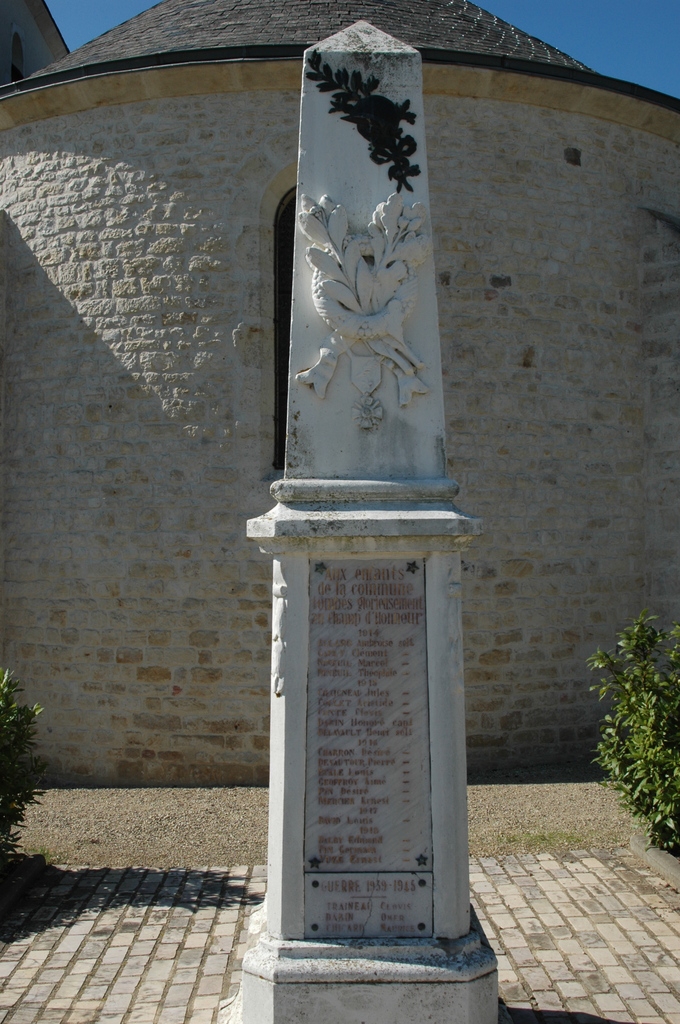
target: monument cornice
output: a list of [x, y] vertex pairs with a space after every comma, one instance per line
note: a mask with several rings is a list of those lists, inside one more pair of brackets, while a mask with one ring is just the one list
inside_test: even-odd
[[293, 504], [280, 503], [263, 516], [248, 521], [248, 538], [257, 542], [262, 552], [270, 554], [297, 553], [324, 554], [349, 552], [372, 556], [382, 554], [417, 550], [462, 551], [482, 532], [483, 524], [481, 518], [465, 514], [449, 502], [433, 503], [383, 503], [379, 506], [363, 502], [313, 504], [297, 503]]
[[389, 479], [385, 480], [284, 478], [273, 482], [269, 490], [275, 499], [283, 503], [321, 501], [326, 502], [397, 501], [421, 502], [450, 500], [459, 493], [459, 485], [455, 480], [447, 478], [428, 479], [415, 477], [407, 479]]
[[[299, 90], [303, 46], [296, 45], [248, 46], [172, 52], [128, 58], [38, 75], [0, 88], [0, 130], [86, 110], [154, 99], [248, 91]], [[487, 99], [541, 107], [594, 117], [645, 131], [680, 143], [680, 99], [634, 84], [574, 68], [498, 56], [429, 49], [422, 49], [425, 94]]]

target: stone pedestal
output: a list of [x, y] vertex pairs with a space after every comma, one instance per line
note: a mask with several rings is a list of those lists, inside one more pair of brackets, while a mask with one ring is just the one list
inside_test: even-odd
[[420, 58], [416, 51], [362, 22], [307, 51], [303, 76], [286, 477], [272, 486], [276, 508], [248, 524], [249, 537], [274, 558], [269, 861], [266, 930], [243, 960], [243, 1024], [495, 1024], [497, 1016], [496, 960], [469, 907], [460, 554], [482, 525], [454, 507], [457, 485], [446, 477], [440, 354], [429, 219]]
[[463, 939], [449, 943], [434, 943], [426, 941], [394, 944], [365, 942], [359, 947], [350, 943], [305, 943], [265, 939], [247, 954], [247, 964], [244, 968], [244, 1019], [267, 1024], [337, 1024], [420, 1024], [425, 1021], [440, 1024], [497, 1024], [498, 1002], [494, 955], [477, 930], [471, 930]]
[[[414, 1021], [495, 1023], [497, 1014], [496, 961], [477, 925], [470, 923], [468, 872], [464, 696], [462, 654], [460, 551], [479, 530], [479, 521], [462, 514], [452, 505], [453, 481], [361, 482], [306, 481], [300, 488], [284, 480], [272, 489], [285, 500], [269, 514], [249, 523], [249, 535], [274, 557], [274, 633], [267, 937], [245, 956], [243, 980], [244, 1023], [410, 1024]], [[320, 508], [309, 507], [310, 490], [317, 503], [324, 488], [330, 500]]]

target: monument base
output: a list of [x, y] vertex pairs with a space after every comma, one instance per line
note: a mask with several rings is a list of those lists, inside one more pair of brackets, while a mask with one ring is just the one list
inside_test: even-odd
[[432, 1024], [498, 1024], [498, 995], [496, 958], [475, 918], [470, 933], [455, 941], [417, 940], [390, 940], [295, 941], [274, 939], [265, 932], [244, 957], [242, 981], [243, 1020], [267, 1024], [411, 1024], [415, 1021]]

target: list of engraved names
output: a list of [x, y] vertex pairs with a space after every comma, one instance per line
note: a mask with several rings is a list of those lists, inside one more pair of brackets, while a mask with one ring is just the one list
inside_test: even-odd
[[431, 871], [431, 827], [426, 650], [424, 560], [401, 560], [311, 562], [310, 571], [310, 639], [305, 854], [307, 871], [354, 872]]

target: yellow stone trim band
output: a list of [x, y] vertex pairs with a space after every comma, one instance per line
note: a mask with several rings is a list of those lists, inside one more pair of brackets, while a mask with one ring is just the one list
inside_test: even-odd
[[[96, 75], [78, 80], [44, 86], [5, 97], [0, 102], [0, 131], [50, 118], [107, 106], [165, 98], [234, 92], [299, 90], [301, 82], [301, 59], [277, 59], [177, 65]], [[674, 142], [680, 142], [680, 113], [640, 98], [576, 82], [510, 71], [458, 65], [425, 63], [423, 69], [425, 94], [489, 99], [583, 114], [649, 132]]]

